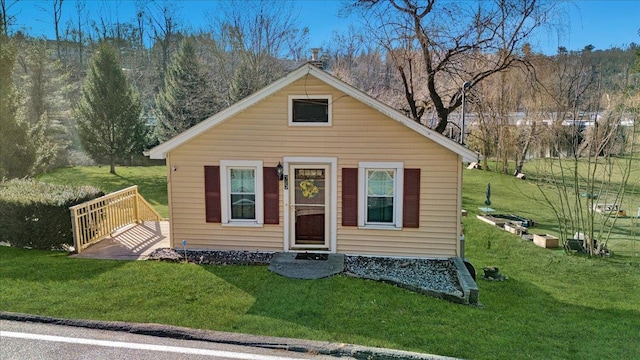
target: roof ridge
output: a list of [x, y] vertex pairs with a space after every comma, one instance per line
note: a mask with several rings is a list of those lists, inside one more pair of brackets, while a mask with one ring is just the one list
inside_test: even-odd
[[477, 160], [479, 154], [459, 144], [410, 118], [383, 102], [367, 94], [361, 90], [329, 73], [307, 62], [263, 88], [204, 120], [171, 139], [149, 150], [148, 155], [153, 159], [165, 159], [168, 152], [228, 119], [305, 76], [312, 75], [327, 84], [380, 112], [390, 118], [401, 123], [416, 132], [457, 154], [461, 156], [463, 161], [471, 162]]

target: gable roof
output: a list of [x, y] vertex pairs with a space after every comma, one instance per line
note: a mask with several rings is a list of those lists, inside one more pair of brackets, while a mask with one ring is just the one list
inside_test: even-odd
[[479, 158], [477, 153], [414, 121], [395, 109], [366, 94], [325, 71], [307, 63], [251, 95], [199, 123], [171, 139], [149, 150], [150, 159], [165, 159], [167, 153], [179, 146], [187, 142], [206, 131], [224, 122], [230, 118], [307, 75], [311, 75], [387, 116], [453, 152], [461, 156], [463, 161], [472, 162]]

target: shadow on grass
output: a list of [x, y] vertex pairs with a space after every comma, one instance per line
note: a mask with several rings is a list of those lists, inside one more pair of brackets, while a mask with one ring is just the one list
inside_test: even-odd
[[631, 238], [632, 234], [633, 223], [631, 218], [620, 218], [615, 221], [615, 224], [612, 225], [613, 219], [607, 220], [607, 224], [602, 227], [605, 229], [611, 228], [611, 233], [614, 235], [618, 235], [623, 237], [627, 237]]
[[[55, 316], [97, 318], [106, 320], [147, 321], [218, 330], [380, 346], [435, 354], [477, 359], [560, 358], [567, 359], [634, 358], [640, 351], [637, 335], [640, 323], [640, 293], [626, 278], [633, 269], [626, 267], [605, 278], [592, 276], [599, 263], [576, 270], [558, 267], [558, 261], [576, 263], [585, 259], [555, 259], [549, 252], [521, 268], [505, 264], [503, 272], [511, 278], [503, 282], [479, 281], [481, 308], [458, 305], [377, 282], [340, 276], [317, 280], [290, 279], [271, 273], [263, 266], [198, 266], [194, 264], [162, 264], [139, 262], [69, 259], [65, 254], [0, 248], [0, 309], [45, 314]], [[589, 284], [593, 292], [585, 291], [583, 283]], [[528, 254], [545, 252], [528, 249]], [[621, 282], [620, 286], [609, 286], [613, 282]], [[600, 294], [598, 288], [612, 293]], [[548, 281], [539, 281], [544, 276], [550, 277]], [[508, 255], [517, 257], [515, 250]]]
[[83, 280], [89, 279], [107, 272], [115, 270], [126, 264], [126, 262], [120, 261], [94, 261], [90, 259], [75, 259], [69, 258], [67, 252], [53, 252], [49, 251], [16, 249], [2, 246], [0, 249], [0, 278], [13, 279], [38, 282], [48, 282], [53, 281], [57, 282]]
[[[613, 309], [596, 309], [559, 300], [532, 284], [512, 278], [504, 282], [480, 282], [480, 300], [485, 307], [479, 308], [457, 305], [376, 282], [349, 278], [342, 276], [319, 280], [299, 280], [287, 279], [274, 274], [265, 274], [254, 279], [243, 277], [235, 267], [206, 267], [207, 270], [252, 296], [256, 300], [247, 312], [251, 317], [275, 319], [277, 323], [295, 324], [316, 334], [322, 334], [317, 339], [324, 340], [363, 343], [367, 345], [391, 347], [408, 350], [469, 358], [625, 358], [640, 348], [635, 338], [640, 324], [640, 311]], [[306, 333], [297, 333], [294, 326], [292, 332], [276, 333], [277, 336], [305, 337]]]
[[[548, 292], [529, 282], [514, 278], [510, 278], [504, 282], [494, 282], [480, 281], [481, 302], [484, 304], [482, 324], [478, 324], [476, 329], [482, 329], [482, 336], [478, 337], [478, 341], [493, 344], [496, 351], [495, 358], [553, 358], [565, 359], [572, 358], [580, 359], [593, 358], [629, 358], [639, 353], [640, 347], [635, 334], [640, 325], [640, 310], [630, 310], [614, 308], [599, 308], [588, 304], [590, 299], [581, 299], [588, 305], [572, 303], [572, 301], [560, 299]], [[565, 283], [570, 284], [572, 279], [568, 278]]]

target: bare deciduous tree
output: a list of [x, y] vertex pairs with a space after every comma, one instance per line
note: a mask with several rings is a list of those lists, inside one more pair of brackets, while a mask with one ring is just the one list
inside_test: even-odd
[[[58, 58], [62, 60], [61, 43], [60, 45], [61, 39], [61, 30], [62, 8], [64, 0], [53, 0], [51, 3], [52, 8], [51, 9], [51, 15], [53, 15], [53, 24], [54, 32], [56, 43], [56, 51]], [[39, 9], [44, 12], [49, 13], [49, 10], [43, 6], [38, 6]]]
[[9, 27], [11, 23], [15, 20], [15, 16], [9, 15], [9, 10], [19, 1], [17, 0], [9, 2], [5, 0], [0, 0], [0, 35], [7, 37], [9, 36]]
[[360, 10], [373, 33], [383, 34], [381, 45], [391, 48], [417, 49], [423, 66], [422, 74], [425, 78], [426, 97], [422, 99], [411, 80], [411, 71], [401, 63], [410, 64], [413, 58], [409, 57], [397, 63], [397, 70], [407, 79], [404, 83], [407, 101], [415, 121], [420, 121], [426, 106], [433, 108], [437, 118], [434, 129], [442, 134], [447, 127], [449, 115], [462, 104], [462, 84], [467, 81], [469, 90], [489, 77], [522, 62], [521, 48], [533, 31], [545, 24], [556, 3], [536, 0], [467, 1], [459, 2], [428, 0], [424, 1], [414, 0], [357, 0], [352, 8]]
[[60, 32], [61, 21], [63, 0], [53, 0], [54, 29], [56, 41], [56, 48], [58, 59], [62, 60], [61, 51], [61, 47], [60, 43], [61, 39]]
[[[576, 233], [582, 249], [589, 255], [598, 255], [607, 254], [606, 245], [621, 213], [624, 198], [629, 186], [637, 186], [637, 179], [630, 183], [633, 159], [637, 156], [640, 106], [640, 96], [637, 87], [626, 85], [623, 90], [612, 96], [596, 92], [594, 98], [606, 99], [603, 112], [593, 119], [580, 134], [580, 149], [569, 153], [567, 156], [549, 157], [546, 164], [545, 184], [549, 184], [554, 188], [554, 193], [540, 191], [557, 218], [561, 236], [564, 240], [565, 249], [570, 250], [571, 239]], [[569, 73], [568, 81], [562, 82], [563, 76], [551, 76], [561, 83], [564, 93], [553, 93], [560, 100], [552, 105], [569, 103], [560, 109], [569, 108], [567, 112], [577, 118], [584, 108], [589, 106], [580, 100], [590, 88], [584, 82], [585, 71], [580, 71], [579, 61], [572, 71], [563, 71], [562, 74]], [[631, 84], [630, 77], [638, 76], [626, 73], [625, 84]]]
[[216, 69], [216, 77], [227, 78], [230, 85], [229, 89], [229, 102], [235, 102], [265, 86], [272, 81], [282, 76], [304, 57], [303, 51], [308, 42], [308, 29], [299, 25], [293, 2], [278, 2], [278, 6], [274, 6], [272, 2], [264, 0], [247, 2], [230, 1], [222, 5], [218, 12], [213, 14], [211, 31], [216, 45], [211, 49], [218, 63], [225, 65]]
[[367, 41], [368, 37], [353, 27], [349, 27], [346, 32], [342, 33], [337, 32], [333, 35], [331, 43], [326, 45], [323, 56], [329, 71], [339, 78], [357, 88], [362, 90], [376, 98], [384, 99], [385, 103], [398, 108], [404, 108], [403, 91], [400, 87], [397, 74], [390, 64], [389, 57], [385, 49], [376, 44]]
[[166, 1], [152, 1], [147, 8], [152, 33], [152, 37], [155, 43], [160, 47], [161, 57], [160, 67], [161, 81], [163, 80], [162, 76], [166, 71], [172, 54], [177, 47], [178, 41], [177, 36], [180, 30], [180, 21], [176, 4]]
[[85, 60], [84, 57], [86, 45], [85, 43], [86, 37], [85, 31], [86, 19], [88, 15], [86, 11], [86, 5], [85, 1], [80, 0], [76, 1], [74, 6], [75, 12], [75, 20], [68, 20], [66, 25], [65, 38], [75, 43], [77, 51], [76, 52], [76, 65], [74, 70], [76, 73], [76, 78], [79, 78], [79, 73], [81, 75]]
[[476, 118], [470, 138], [469, 144], [484, 155], [483, 166], [485, 170], [489, 170], [487, 158], [491, 157], [495, 158], [497, 170], [506, 173], [510, 172], [510, 161], [519, 161], [521, 154], [521, 146], [527, 147], [527, 131], [530, 127], [527, 121], [522, 122], [519, 116], [525, 91], [527, 87], [526, 80], [527, 71], [526, 67], [513, 67], [495, 76], [490, 78], [479, 84], [467, 94], [467, 100]]

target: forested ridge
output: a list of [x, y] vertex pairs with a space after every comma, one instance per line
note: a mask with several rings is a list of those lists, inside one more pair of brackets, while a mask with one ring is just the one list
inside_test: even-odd
[[[166, 140], [249, 95], [311, 59], [311, 47], [322, 47], [318, 57], [326, 71], [405, 113], [409, 117], [459, 142], [461, 133], [461, 104], [465, 97], [467, 121], [464, 142], [473, 149], [499, 161], [501, 171], [508, 171], [509, 161], [522, 165], [525, 158], [533, 156], [585, 154], [603, 150], [599, 140], [607, 139], [607, 152], [623, 155], [631, 132], [637, 132], [640, 45], [633, 43], [623, 48], [597, 49], [587, 43], [579, 50], [560, 49], [553, 55], [542, 54], [531, 45], [523, 27], [530, 26], [526, 31], [546, 25], [538, 13], [554, 11], [533, 1], [508, 1], [504, 4], [522, 4], [526, 7], [497, 18], [492, 9], [459, 9], [468, 11], [469, 22], [458, 28], [434, 31], [434, 19], [447, 20], [437, 2], [432, 0], [416, 7], [401, 8], [405, 2], [354, 1], [344, 9], [361, 15], [367, 25], [336, 34], [323, 44], [308, 44], [308, 30], [287, 6], [274, 7], [267, 1], [258, 1], [251, 9], [235, 6], [233, 1], [220, 8], [220, 16], [205, 29], [192, 29], [170, 2], [140, 1], [135, 19], [89, 18], [82, 1], [75, 4], [73, 21], [61, 23], [62, 0], [50, 0], [51, 25], [55, 28], [56, 39], [39, 38], [12, 27], [13, 16], [4, 0], [0, 20], [0, 64], [2, 79], [0, 159], [0, 178], [34, 175], [58, 166], [89, 164], [144, 164], [143, 151]], [[103, 110], [124, 102], [130, 105], [117, 114], [129, 114], [98, 134], [88, 131], [105, 121], [97, 119], [118, 117]], [[104, 96], [92, 97], [88, 89], [119, 89], [126, 95], [108, 104]], [[114, 58], [100, 59], [107, 50], [114, 52]], [[114, 147], [126, 138], [130, 140], [125, 148]], [[502, 40], [495, 36], [497, 29], [502, 29]], [[121, 75], [126, 83], [113, 84]], [[595, 121], [607, 125], [595, 130]], [[100, 73], [108, 66], [112, 73]], [[521, 27], [507, 28], [520, 22]]]

